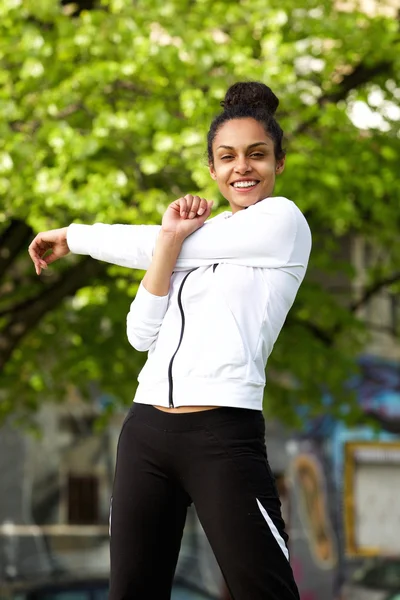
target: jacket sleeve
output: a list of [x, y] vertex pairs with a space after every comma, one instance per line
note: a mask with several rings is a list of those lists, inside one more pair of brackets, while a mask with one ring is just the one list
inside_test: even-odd
[[[175, 270], [185, 270], [221, 262], [253, 267], [270, 268], [292, 267], [299, 275], [306, 270], [311, 247], [311, 234], [306, 220], [294, 203], [284, 197], [272, 197], [259, 202], [245, 210], [239, 211], [228, 218], [211, 219], [184, 241]], [[68, 228], [67, 239], [71, 251], [80, 254], [88, 254], [97, 259], [132, 268], [145, 269], [149, 267], [157, 237], [161, 227], [154, 225], [111, 225], [97, 224], [92, 226], [80, 225], [72, 225]]]
[[161, 226], [153, 225], [110, 225], [98, 223], [93, 225], [71, 224], [67, 230], [67, 241], [70, 251], [76, 254], [89, 255], [96, 259], [121, 266], [145, 270], [149, 268], [156, 242]]
[[158, 337], [158, 333], [168, 306], [169, 299], [169, 295], [163, 296], [156, 296], [147, 291], [143, 284], [140, 284], [134, 301], [131, 303], [130, 310], [127, 316], [127, 336], [130, 343], [137, 351], [145, 351], [149, 350]]

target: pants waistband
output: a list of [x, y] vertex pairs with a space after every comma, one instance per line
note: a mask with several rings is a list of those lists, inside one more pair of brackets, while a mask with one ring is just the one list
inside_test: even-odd
[[197, 412], [185, 413], [168, 413], [158, 409], [151, 405], [134, 402], [130, 412], [135, 418], [152, 426], [163, 430], [178, 431], [197, 429], [213, 425], [213, 426], [227, 422], [234, 421], [256, 421], [263, 418], [262, 412], [258, 410], [232, 407], [220, 407]]

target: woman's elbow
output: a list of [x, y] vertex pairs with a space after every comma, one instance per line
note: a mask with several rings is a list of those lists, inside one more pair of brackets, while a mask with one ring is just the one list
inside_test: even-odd
[[151, 347], [154, 342], [154, 338], [147, 336], [141, 335], [136, 331], [129, 331], [128, 329], [127, 334], [128, 340], [131, 346], [136, 350], [142, 352], [148, 351]]
[[157, 323], [149, 322], [143, 319], [136, 317], [138, 316], [131, 312], [127, 314], [126, 327], [127, 337], [130, 344], [138, 351], [144, 352], [149, 350], [153, 345], [157, 339], [159, 330], [161, 324]]

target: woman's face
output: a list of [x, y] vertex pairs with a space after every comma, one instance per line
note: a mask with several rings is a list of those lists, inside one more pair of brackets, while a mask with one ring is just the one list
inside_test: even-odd
[[262, 124], [251, 118], [243, 118], [230, 120], [222, 125], [216, 134], [213, 144], [213, 150], [214, 164], [209, 165], [211, 176], [217, 182], [220, 192], [228, 200], [233, 214], [272, 195], [275, 183], [275, 176], [284, 170], [285, 159], [276, 161], [274, 153], [274, 144], [272, 140], [267, 134]]

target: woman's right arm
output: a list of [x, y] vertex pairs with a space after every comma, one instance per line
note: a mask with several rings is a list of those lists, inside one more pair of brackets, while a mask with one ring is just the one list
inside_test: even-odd
[[212, 204], [196, 196], [192, 205], [193, 211], [186, 219], [186, 214], [176, 206], [173, 210], [167, 209], [162, 221], [162, 225], [158, 235], [150, 265], [144, 277], [134, 300], [131, 305], [127, 320], [127, 332], [128, 340], [134, 348], [140, 351], [148, 351], [156, 340], [166, 312], [168, 307], [171, 276], [173, 272], [184, 241], [188, 236], [201, 227], [210, 214]]
[[155, 247], [153, 258], [149, 268], [139, 287], [138, 291], [127, 316], [127, 336], [131, 345], [138, 351], [147, 351], [156, 340], [166, 312], [168, 307], [170, 282], [172, 273], [184, 239], [172, 233], [166, 233], [161, 228]]

